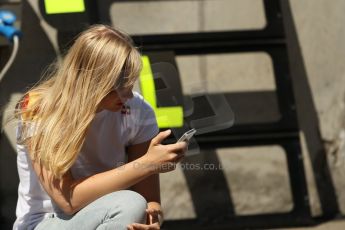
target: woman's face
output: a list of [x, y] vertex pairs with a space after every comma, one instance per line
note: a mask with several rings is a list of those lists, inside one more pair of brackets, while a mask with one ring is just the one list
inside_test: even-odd
[[132, 91], [133, 87], [129, 87], [131, 88], [127, 88], [116, 90], [114, 90], [109, 93], [104, 97], [99, 105], [97, 112], [99, 112], [105, 109], [110, 111], [115, 112], [119, 111], [126, 102], [127, 100], [132, 98], [133, 97], [133, 93]]

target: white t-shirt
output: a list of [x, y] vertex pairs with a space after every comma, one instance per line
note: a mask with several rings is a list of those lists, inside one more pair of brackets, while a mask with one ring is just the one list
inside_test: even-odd
[[[134, 92], [134, 97], [127, 101], [123, 109], [118, 112], [112, 112], [105, 110], [97, 113], [87, 134], [83, 147], [71, 169], [72, 174], [75, 179], [81, 178], [118, 167], [125, 163], [126, 157], [125, 147], [145, 142], [151, 139], [158, 133], [158, 129], [154, 113], [150, 105], [146, 102], [140, 94]], [[61, 212], [57, 206], [52, 201], [41, 185], [34, 171], [25, 146], [17, 144], [17, 164], [20, 181], [18, 191], [18, 198], [16, 210], [16, 214], [17, 218], [12, 229], [20, 230], [25, 229], [33, 229], [42, 219], [51, 214]], [[17, 135], [20, 128], [20, 124], [17, 128]]]

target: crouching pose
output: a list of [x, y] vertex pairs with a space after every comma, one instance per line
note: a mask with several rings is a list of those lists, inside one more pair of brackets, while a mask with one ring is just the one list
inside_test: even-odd
[[18, 120], [17, 133], [17, 163], [20, 182], [18, 190], [18, 199], [16, 213], [17, 217], [13, 229], [54, 229], [98, 229], [111, 229], [115, 230], [128, 229], [159, 229], [163, 216], [160, 202], [159, 173], [175, 170], [175, 164], [182, 159], [186, 150], [186, 142], [164, 145], [160, 143], [170, 135], [170, 131], [159, 132], [153, 111], [140, 94], [132, 92], [133, 86], [139, 75], [142, 67], [140, 54], [127, 34], [111, 27], [102, 25], [94, 25], [79, 35], [60, 63], [50, 70], [47, 77], [27, 92], [17, 106], [15, 115]]

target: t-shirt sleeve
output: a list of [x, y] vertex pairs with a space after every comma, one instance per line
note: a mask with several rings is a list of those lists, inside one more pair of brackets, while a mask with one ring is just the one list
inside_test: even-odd
[[129, 140], [128, 145], [133, 145], [142, 143], [147, 141], [151, 139], [157, 135], [159, 131], [155, 114], [151, 106], [145, 101], [141, 98], [140, 101], [139, 105], [136, 109], [135, 107], [133, 112], [135, 113], [135, 114], [132, 121], [132, 129], [131, 136]]
[[[18, 143], [23, 141], [31, 137], [35, 134], [36, 130], [36, 123], [32, 122], [26, 122], [24, 126], [24, 122], [22, 119], [17, 121], [16, 132], [16, 139]], [[27, 128], [24, 128], [25, 127]]]
[[[37, 125], [37, 121], [34, 121], [36, 117], [34, 112], [24, 112], [18, 120], [17, 119], [16, 136], [17, 142], [20, 142], [24, 140], [33, 136], [36, 132]], [[26, 110], [28, 106], [29, 106], [37, 99], [35, 95], [25, 95], [23, 100], [20, 105], [20, 109], [22, 110]]]

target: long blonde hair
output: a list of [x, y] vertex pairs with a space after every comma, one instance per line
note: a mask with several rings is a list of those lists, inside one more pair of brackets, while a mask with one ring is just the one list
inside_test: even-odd
[[[103, 25], [94, 25], [79, 35], [63, 59], [62, 63], [53, 70], [46, 80], [29, 90], [25, 95], [29, 95], [29, 100], [33, 99], [27, 107], [19, 106], [27, 103], [28, 98], [24, 96], [15, 113], [15, 117], [21, 117], [23, 126], [21, 133], [21, 141], [30, 147], [30, 157], [51, 172], [57, 178], [61, 178], [71, 167], [75, 161], [83, 145], [88, 128], [96, 113], [99, 103], [110, 91], [124, 87], [132, 86], [139, 75], [142, 67], [140, 54], [127, 34], [122, 31]], [[34, 134], [29, 138], [25, 138], [29, 132]], [[30, 114], [29, 119], [22, 119], [26, 117]]]

